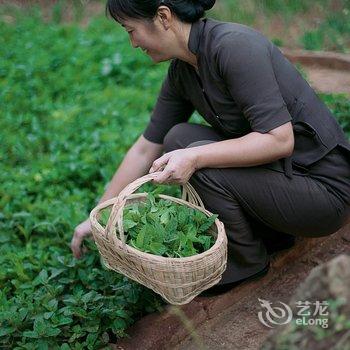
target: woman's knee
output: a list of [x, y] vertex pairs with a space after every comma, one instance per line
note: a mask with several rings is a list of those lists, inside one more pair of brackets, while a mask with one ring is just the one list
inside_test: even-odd
[[192, 144], [196, 143], [200, 141], [208, 140], [208, 142], [213, 141], [219, 141], [223, 138], [215, 132], [212, 128], [205, 125], [190, 123], [185, 122], [177, 124], [170, 129], [166, 135], [164, 139], [163, 145], [165, 152], [169, 152], [178, 149], [182, 149], [188, 147], [192, 147]]
[[172, 127], [168, 132], [164, 138], [163, 145], [163, 147], [166, 153], [178, 149], [184, 148], [187, 146], [184, 142], [186, 138], [187, 134], [188, 123], [179, 123]]

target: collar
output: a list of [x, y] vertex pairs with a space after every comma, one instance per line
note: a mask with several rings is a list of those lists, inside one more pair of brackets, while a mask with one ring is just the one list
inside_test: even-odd
[[207, 18], [204, 18], [192, 23], [189, 37], [188, 46], [189, 50], [194, 54], [197, 55], [199, 50], [200, 40], [201, 36], [207, 20]]

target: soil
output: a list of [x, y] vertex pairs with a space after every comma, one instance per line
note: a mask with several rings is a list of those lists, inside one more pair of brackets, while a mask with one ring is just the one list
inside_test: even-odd
[[303, 68], [307, 75], [311, 86], [316, 90], [320, 92], [329, 93], [345, 93], [350, 95], [350, 70], [337, 70], [326, 68], [322, 68], [316, 65], [317, 66], [305, 67]]

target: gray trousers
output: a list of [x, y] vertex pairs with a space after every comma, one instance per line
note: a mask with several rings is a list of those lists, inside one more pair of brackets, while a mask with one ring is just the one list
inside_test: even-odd
[[[268, 164], [260, 166], [229, 168], [203, 168], [196, 171], [189, 180], [190, 184], [194, 187], [208, 210], [219, 215], [219, 218], [224, 224], [228, 240], [228, 257], [227, 268], [219, 284], [224, 284], [237, 281], [250, 276], [262, 270], [269, 263], [269, 256], [263, 238], [266, 234], [270, 237], [277, 239], [287, 234], [291, 234], [295, 236], [316, 237], [328, 235], [338, 230], [344, 223], [344, 215], [339, 215], [339, 207], [336, 203], [337, 198], [333, 196], [322, 183], [309, 176], [303, 176], [293, 175], [291, 179], [285, 176], [284, 172], [272, 170]], [[180, 123], [173, 127], [167, 134], [164, 140], [164, 151], [168, 152], [178, 149], [197, 146], [225, 139], [211, 128], [203, 125], [187, 123]]]

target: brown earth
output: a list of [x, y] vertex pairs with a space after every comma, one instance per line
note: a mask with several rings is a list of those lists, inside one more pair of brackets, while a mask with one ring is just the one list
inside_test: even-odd
[[327, 93], [344, 93], [350, 95], [350, 54], [343, 54], [331, 52], [318, 52], [299, 50], [282, 49], [283, 52], [290, 61], [296, 64], [300, 64], [307, 77], [310, 84], [316, 91]]
[[320, 68], [316, 66], [314, 67], [309, 67], [305, 69], [309, 79], [310, 84], [315, 90], [326, 93], [345, 93], [350, 95], [350, 71], [342, 70], [335, 70], [324, 68]]

